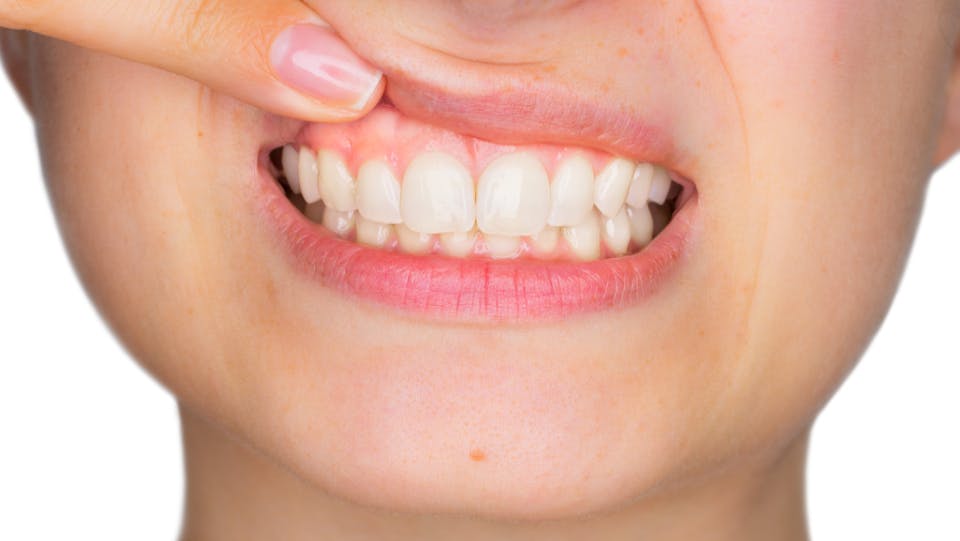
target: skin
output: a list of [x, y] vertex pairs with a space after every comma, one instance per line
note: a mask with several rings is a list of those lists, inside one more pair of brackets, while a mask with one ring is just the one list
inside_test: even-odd
[[[697, 183], [699, 216], [689, 257], [661, 292], [635, 306], [551, 323], [500, 327], [440, 324], [377, 309], [309, 282], [291, 269], [250, 211], [255, 160], [263, 145], [290, 137], [295, 124], [178, 76], [45, 38], [27, 37], [20, 55], [7, 59], [35, 117], [48, 187], [68, 250], [88, 291], [129, 351], [180, 399], [188, 475], [184, 539], [409, 539], [806, 539], [802, 478], [808, 431], [816, 414], [855, 364], [889, 307], [916, 227], [929, 174], [957, 145], [955, 63], [960, 7], [954, 2], [883, 3], [879, 2], [712, 0], [693, 2], [424, 2], [327, 0], [307, 3], [388, 76], [388, 93], [404, 114], [471, 131], [468, 111], [449, 103], [430, 113], [412, 97], [416, 81], [427, 81], [452, 96], [470, 96], [471, 84], [560, 84], [586, 99], [651, 114], [669, 102], [677, 148], [670, 164]], [[550, 139], [550, 134], [519, 127], [516, 137]]]

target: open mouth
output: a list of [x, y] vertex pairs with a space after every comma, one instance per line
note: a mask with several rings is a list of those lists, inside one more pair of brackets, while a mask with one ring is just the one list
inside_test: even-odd
[[347, 124], [309, 124], [294, 139], [269, 151], [266, 169], [284, 195], [286, 211], [298, 213], [300, 220], [284, 217], [297, 231], [288, 235], [307, 260], [306, 266], [324, 281], [369, 298], [404, 308], [418, 307], [436, 315], [502, 320], [530, 316], [539, 318], [627, 302], [649, 290], [681, 250], [686, 232], [685, 224], [671, 226], [697, 196], [693, 183], [657, 164], [640, 162], [594, 149], [552, 145], [500, 145], [408, 119], [390, 105], [381, 105], [361, 120]]

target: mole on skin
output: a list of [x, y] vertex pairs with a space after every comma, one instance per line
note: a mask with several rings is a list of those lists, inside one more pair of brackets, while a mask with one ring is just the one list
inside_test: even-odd
[[485, 460], [486, 456], [482, 450], [478, 449], [475, 449], [470, 452], [470, 459], [477, 462]]

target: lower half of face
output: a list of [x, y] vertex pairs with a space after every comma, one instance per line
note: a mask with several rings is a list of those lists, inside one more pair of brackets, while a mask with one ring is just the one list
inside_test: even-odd
[[[517, 18], [508, 26], [461, 14], [466, 6], [404, 11], [385, 1], [378, 17], [361, 19], [348, 2], [329, 2], [317, 9], [388, 74], [388, 98], [364, 120], [325, 126], [272, 116], [173, 75], [39, 39], [34, 75], [39, 139], [50, 191], [68, 248], [92, 297], [128, 348], [185, 403], [315, 484], [343, 497], [397, 509], [464, 511], [511, 518], [549, 517], [602, 510], [786, 443], [802, 431], [860, 354], [890, 301], [918, 216], [950, 50], [923, 30], [944, 13], [932, 8], [904, 19], [877, 5], [858, 10], [812, 1], [748, 11], [743, 2], [559, 4], [533, 14], [506, 8], [488, 16]], [[409, 16], [447, 30], [421, 35], [400, 34], [392, 23]]]

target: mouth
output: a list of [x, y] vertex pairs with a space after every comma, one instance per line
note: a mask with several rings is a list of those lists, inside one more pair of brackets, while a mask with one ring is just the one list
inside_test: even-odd
[[693, 182], [665, 166], [593, 148], [550, 144], [498, 144], [415, 120], [385, 102], [359, 121], [345, 124], [304, 124], [293, 139], [263, 151], [260, 162], [266, 213], [297, 267], [322, 285], [359, 299], [416, 316], [447, 321], [496, 322], [562, 319], [573, 314], [632, 305], [653, 294], [685, 253], [698, 195]]

